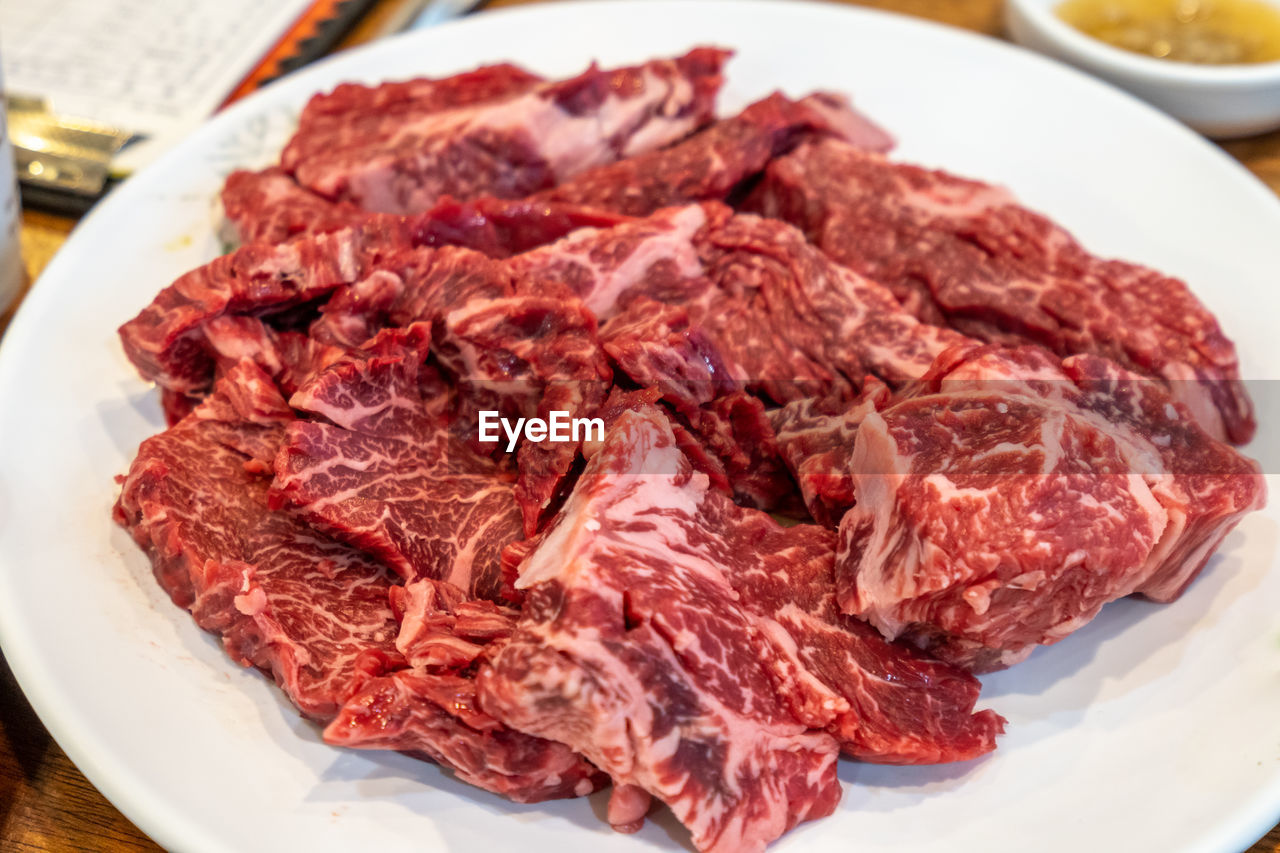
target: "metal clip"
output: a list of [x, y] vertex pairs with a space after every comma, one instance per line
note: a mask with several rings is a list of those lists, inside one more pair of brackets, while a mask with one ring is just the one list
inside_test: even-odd
[[14, 148], [17, 176], [22, 186], [45, 191], [65, 192], [92, 198], [102, 193], [111, 174], [111, 161], [120, 148], [134, 136], [130, 132], [91, 120], [54, 113], [43, 99], [9, 95], [7, 99], [9, 138]]

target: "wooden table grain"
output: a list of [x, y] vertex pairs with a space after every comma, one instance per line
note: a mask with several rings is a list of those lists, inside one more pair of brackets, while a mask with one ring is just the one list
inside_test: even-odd
[[[137, 853], [160, 849], [110, 804], [73, 765], [37, 719], [0, 654], [0, 851], [103, 851], [107, 853]], [[913, 15], [1000, 37], [1001, 0], [859, 0], [856, 4]], [[69, 236], [75, 220], [26, 210], [22, 227], [22, 250], [29, 279], [35, 279]], [[1227, 143], [1222, 147], [1280, 195], [1280, 132]], [[378, 36], [384, 21], [394, 17], [405, 0], [381, 0], [371, 15], [340, 45], [340, 49]], [[1251, 853], [1280, 853], [1280, 825], [1247, 851]], [[532, 0], [493, 0], [488, 7], [508, 6]], [[1, 336], [11, 313], [0, 316]]]

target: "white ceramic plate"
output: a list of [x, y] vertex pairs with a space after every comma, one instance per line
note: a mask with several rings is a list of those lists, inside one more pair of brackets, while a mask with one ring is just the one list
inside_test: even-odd
[[[1094, 249], [1148, 262], [1187, 278], [1237, 340], [1249, 378], [1280, 379], [1273, 324], [1280, 313], [1280, 203], [1237, 165], [1177, 124], [1117, 91], [1012, 47], [904, 18], [805, 3], [657, 2], [545, 6], [481, 16], [345, 54], [288, 79], [221, 115], [160, 163], [126, 183], [82, 225], [52, 263], [9, 332], [0, 359], [0, 639], [9, 662], [44, 722], [77, 765], [130, 818], [166, 847], [188, 850], [427, 850], [628, 851], [682, 848], [688, 837], [667, 818], [630, 837], [615, 835], [601, 822], [602, 798], [521, 807], [453, 781], [433, 766], [392, 754], [344, 752], [324, 745], [260, 674], [238, 668], [158, 590], [143, 556], [109, 519], [114, 475], [124, 471], [140, 440], [162, 427], [155, 399], [122, 356], [113, 330], [178, 274], [216, 254], [210, 204], [227, 169], [269, 159], [307, 95], [340, 82], [448, 73], [493, 60], [515, 60], [547, 74], [568, 75], [594, 57], [611, 64], [676, 53], [704, 41], [737, 47], [721, 109], [730, 111], [778, 86], [796, 95], [816, 87], [846, 90], [901, 139], [900, 156], [999, 181], [1069, 225]], [[834, 817], [800, 827], [776, 846], [780, 850], [941, 851], [1240, 850], [1280, 819], [1280, 573], [1275, 570], [1279, 512], [1274, 506], [1245, 520], [1183, 600], [1165, 608], [1130, 600], [1110, 606], [1093, 624], [1007, 673], [987, 678], [983, 702], [1010, 718], [997, 754], [965, 766], [887, 769], [844, 762], [845, 799]], [[1263, 392], [1262, 430], [1280, 425], [1280, 413]]]

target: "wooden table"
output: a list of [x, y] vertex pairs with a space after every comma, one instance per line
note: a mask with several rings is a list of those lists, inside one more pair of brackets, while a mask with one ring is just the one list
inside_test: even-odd
[[[160, 849], [105, 800], [68, 759], [37, 719], [0, 655], [0, 851], [154, 851]], [[1000, 12], [1002, 0], [860, 0], [860, 5], [908, 13], [993, 35], [1001, 35]], [[23, 256], [30, 279], [34, 279], [63, 244], [75, 224], [74, 220], [27, 210], [23, 217], [22, 238]], [[1280, 132], [1228, 143], [1223, 147], [1280, 195]], [[367, 41], [379, 32], [381, 23], [395, 14], [402, 0], [384, 0], [339, 48]], [[1280, 853], [1280, 825], [1253, 847], [1247, 853]], [[491, 7], [511, 5], [527, 0], [493, 0]], [[0, 335], [8, 324], [8, 316], [0, 316]]]

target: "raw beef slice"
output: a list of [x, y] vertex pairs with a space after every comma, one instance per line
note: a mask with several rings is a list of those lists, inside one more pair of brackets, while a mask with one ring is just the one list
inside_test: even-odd
[[429, 327], [420, 324], [383, 332], [360, 351], [328, 368], [290, 399], [294, 406], [324, 419], [290, 423], [275, 462], [274, 501], [294, 505], [302, 517], [334, 537], [377, 556], [408, 580], [423, 578], [448, 581], [479, 598], [498, 600], [507, 594], [501, 568], [501, 548], [521, 535], [521, 518], [514, 491], [514, 476], [489, 458], [479, 456], [449, 431], [444, 385], [423, 378], [429, 342]]
[[359, 225], [373, 217], [386, 214], [372, 214], [350, 202], [334, 202], [303, 187], [278, 166], [258, 171], [236, 170], [227, 177], [220, 195], [225, 222], [220, 234], [226, 242], [235, 245], [255, 243], [281, 243], [298, 236], [328, 233]]
[[383, 253], [409, 246], [408, 234], [371, 225], [274, 246], [262, 244], [248, 245], [187, 273], [160, 292], [141, 313], [118, 329], [125, 353], [143, 377], [177, 393], [196, 393], [209, 388], [213, 378], [214, 356], [204, 335], [207, 323], [225, 316], [248, 315], [262, 317], [283, 312], [327, 295], [341, 285], [358, 282], [371, 272]]
[[832, 396], [803, 398], [769, 411], [768, 416], [774, 440], [802, 495], [805, 505], [813, 519], [824, 526], [834, 527], [855, 501], [849, 463], [858, 427], [867, 415], [886, 406], [891, 396], [889, 388], [872, 377], [865, 384], [858, 398], [851, 402]]
[[274, 245], [252, 243], [181, 276], [119, 330], [125, 352], [143, 377], [179, 394], [201, 396], [210, 388], [218, 364], [251, 356], [273, 375], [288, 374], [281, 382], [296, 388], [304, 378], [346, 350], [359, 347], [385, 327], [440, 321], [445, 312], [480, 294], [503, 295], [512, 292], [511, 277], [500, 264], [477, 252], [450, 246], [438, 248], [415, 247], [413, 230], [398, 224], [399, 217], [383, 217], [355, 227]]
[[[514, 728], [565, 743], [579, 751], [619, 783], [640, 787], [667, 803], [693, 834], [694, 844], [702, 851], [757, 851], [800, 821], [831, 813], [841, 796], [835, 773], [837, 743], [827, 734], [811, 732], [791, 714], [777, 692], [775, 670], [781, 667], [781, 653], [734, 601], [736, 594], [705, 550], [678, 557], [672, 549], [684, 524], [696, 524], [696, 508], [678, 488], [693, 475], [660, 416], [625, 412], [582, 476], [560, 518], [521, 570], [520, 584], [528, 593], [517, 632], [479, 676], [481, 705]], [[671, 494], [656, 507], [650, 489]]]
[[364, 682], [323, 732], [326, 743], [350, 748], [395, 750], [424, 757], [450, 769], [460, 780], [521, 803], [585, 796], [603, 786], [605, 778], [580, 756], [561, 744], [515, 731], [499, 723], [476, 705], [474, 679], [450, 674], [433, 674], [417, 668], [400, 670]]
[[391, 598], [401, 624], [397, 645], [412, 667], [367, 680], [340, 710], [323, 734], [327, 743], [354, 748], [396, 750], [425, 756], [453, 770], [461, 780], [522, 803], [590, 794], [604, 783], [607, 777], [564, 745], [511, 730], [485, 712], [476, 700], [475, 669], [506, 641], [514, 628], [518, 612], [472, 599], [452, 584], [424, 579], [393, 588]]
[[281, 438], [282, 424], [293, 417], [281, 399], [270, 403], [271, 382], [247, 362], [244, 376], [225, 379], [228, 388], [240, 379], [261, 391], [256, 404], [243, 408], [229, 398], [214, 402], [167, 431], [145, 441], [125, 478], [115, 514], [150, 558], [157, 579], [176, 604], [190, 610], [198, 625], [220, 636], [228, 655], [239, 663], [269, 672], [295, 705], [309, 717], [329, 720], [364, 678], [379, 674], [395, 651], [396, 624], [387, 600], [392, 578], [380, 564], [313, 530], [294, 513], [270, 511], [268, 500], [269, 481], [259, 457], [270, 454]]
[[[754, 426], [744, 390], [784, 402], [821, 392], [851, 398], [869, 373], [899, 385], [923, 375], [938, 352], [965, 339], [952, 331], [922, 324], [900, 308], [886, 289], [832, 262], [787, 224], [750, 215], [736, 215], [723, 204], [709, 203], [664, 209], [651, 216], [605, 229], [582, 229], [554, 243], [511, 258], [507, 264], [522, 292], [560, 294], [566, 290], [601, 321], [598, 340], [619, 373], [640, 387], [655, 387], [712, 454], [720, 457], [739, 499], [761, 508], [789, 511], [792, 488], [766, 432]], [[492, 348], [499, 357], [508, 347]], [[722, 402], [731, 397], [744, 405]]]
[[294, 136], [286, 145], [281, 155], [281, 164], [290, 174], [330, 158], [349, 156], [386, 146], [400, 125], [431, 114], [524, 94], [544, 82], [541, 77], [511, 64], [496, 64], [439, 79], [421, 78], [372, 86], [350, 83], [341, 84], [331, 92], [314, 95], [303, 110]]
[[370, 226], [406, 231], [413, 246], [455, 245], [473, 249], [500, 258], [550, 242], [579, 227], [613, 225], [624, 217], [604, 211], [561, 202], [484, 197], [463, 203], [447, 197], [424, 212], [405, 217], [369, 212], [348, 201], [331, 201], [302, 186], [277, 166], [254, 172], [239, 169], [228, 176], [220, 196], [225, 217], [224, 239], [233, 244], [278, 243], [299, 237], [328, 233], [351, 227]]
[[809, 244], [798, 230], [782, 222], [733, 212], [719, 203], [663, 209], [650, 217], [604, 229], [583, 229], [551, 244], [512, 258], [508, 264], [528, 290], [568, 288], [601, 322], [601, 340], [616, 363], [638, 383], [680, 390], [681, 401], [698, 405], [735, 388], [757, 391], [779, 404], [843, 387], [850, 396], [870, 373], [897, 387], [923, 375], [939, 352], [966, 339], [954, 332], [921, 323], [900, 308], [887, 289], [833, 262]]
[[1256, 430], [1251, 403], [1240, 381], [1236, 352], [1215, 319], [1182, 282], [1139, 265], [1094, 257], [1060, 226], [1020, 205], [1006, 191], [945, 173], [897, 163], [834, 139], [812, 141], [770, 164], [764, 180], [748, 204], [752, 209], [793, 222], [834, 259], [889, 287], [903, 304], [924, 322], [951, 326], [982, 341], [1040, 344], [1060, 355], [1089, 354], [1106, 357], [1132, 371], [1161, 378], [1210, 435], [1245, 444]]
[[540, 201], [578, 204], [634, 216], [647, 216], [661, 208], [709, 200], [724, 201], [742, 184], [760, 173], [771, 159], [785, 153], [803, 139], [831, 135], [872, 150], [885, 151], [893, 145], [888, 135], [853, 110], [842, 96], [816, 92], [796, 102], [776, 92], [744, 109], [739, 115], [719, 121], [680, 143], [581, 172], [555, 187], [536, 193], [532, 198]]
[[[862, 759], [894, 763], [922, 763], [968, 759], [991, 750], [1003, 723], [993, 712], [972, 713], [979, 686], [970, 676], [883, 640], [871, 627], [839, 614], [834, 597], [834, 532], [807, 524], [784, 529], [764, 513], [738, 507], [691, 466], [660, 410], [643, 405], [620, 412], [556, 521], [521, 566], [518, 585], [529, 590], [523, 616], [510, 643], [480, 675], [482, 701], [496, 716], [520, 729], [563, 741], [585, 753], [621, 785], [638, 787], [667, 802], [692, 831], [699, 849], [756, 849], [807, 816], [825, 814], [839, 795], [824, 780], [829, 751], [837, 746]], [[837, 738], [834, 744], [816, 737], [824, 728]]]
[[[607, 396], [612, 376], [596, 335], [596, 320], [577, 299], [562, 292], [552, 295], [526, 295], [524, 281], [516, 280], [516, 295], [496, 299], [476, 298], [448, 313], [442, 338], [442, 360], [459, 382], [465, 409], [500, 411], [512, 416], [550, 418], [552, 411], [566, 412], [569, 418], [592, 418]], [[520, 475], [516, 494], [524, 516], [526, 534], [531, 535], [539, 529], [549, 506], [579, 453], [577, 442], [524, 441], [518, 451]], [[495, 450], [507, 439], [502, 437], [488, 448]]]
[[1088, 355], [1061, 361], [1039, 348], [1007, 349], [969, 345], [944, 354], [928, 377], [891, 406], [861, 418], [849, 463], [850, 486], [858, 501], [842, 518], [838, 581], [841, 608], [871, 621], [887, 638], [901, 637], [948, 661], [978, 672], [1001, 668], [1025, 658], [1037, 645], [1056, 642], [1091, 620], [1106, 602], [1138, 591], [1160, 601], [1177, 597], [1244, 514], [1263, 505], [1264, 487], [1256, 465], [1203, 432], [1160, 384]]
[[[836, 537], [829, 530], [809, 525], [782, 527], [766, 514], [742, 509], [721, 496], [709, 493], [701, 504], [709, 526], [720, 531], [733, 554], [784, 555], [766, 559], [725, 559], [724, 570], [742, 605], [761, 618], [761, 624], [786, 647], [793, 647], [797, 668], [807, 671], [814, 687], [805, 701], [822, 710], [810, 719], [836, 736], [844, 753], [863, 761], [888, 764], [929, 764], [968, 760], [992, 751], [1005, 721], [993, 711], [973, 712], [981, 688], [976, 679], [962, 671], [918, 653], [908, 646], [886, 642], [871, 625], [841, 613], [836, 601], [835, 562]], [[805, 717], [803, 705], [792, 710]]]
[[603, 782], [602, 774], [563, 746], [513, 731], [467, 704], [474, 691], [474, 660], [495, 637], [508, 635], [515, 613], [470, 599], [459, 589], [443, 583], [433, 598], [424, 587], [435, 582], [421, 580], [407, 591], [393, 584], [393, 576], [378, 563], [312, 529], [294, 511], [272, 511], [269, 500], [270, 463], [294, 415], [267, 374], [247, 359], [228, 371], [213, 394], [179, 425], [144, 442], [124, 482], [114, 515], [150, 557], [157, 580], [177, 604], [190, 610], [199, 626], [218, 635], [231, 659], [269, 673], [304, 715], [330, 724], [325, 737], [350, 748], [398, 748], [443, 764], [469, 783], [523, 802], [589, 793]]
[[[330, 96], [326, 121], [305, 121], [286, 149], [281, 165], [304, 186], [329, 199], [352, 202], [369, 211], [404, 214], [425, 211], [446, 195], [465, 200], [487, 195], [514, 199], [553, 185], [575, 173], [678, 140], [710, 120], [728, 51], [699, 47], [680, 58], [607, 71], [592, 67], [576, 78], [526, 88], [519, 82], [509, 95], [440, 109], [430, 99], [413, 101], [406, 108], [386, 111], [365, 109], [364, 100], [377, 97], [377, 90], [354, 91], [343, 97]], [[359, 117], [349, 124], [341, 116], [349, 104]]]
[[428, 228], [411, 222], [409, 217], [366, 217], [359, 226], [298, 238], [281, 245], [250, 244], [183, 275], [119, 330], [126, 354], [144, 378], [155, 382], [167, 391], [177, 413], [209, 391], [218, 366], [250, 356], [277, 379], [286, 393], [346, 350], [358, 347], [384, 328], [417, 322], [442, 322], [444, 315], [477, 296], [512, 296], [516, 284], [505, 266], [481, 253], [449, 244], [470, 242], [498, 256], [555, 238], [584, 225], [612, 225], [618, 217], [551, 205], [488, 201], [470, 205], [444, 204]]

